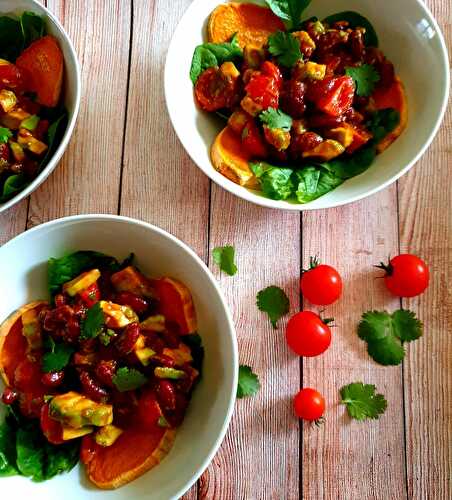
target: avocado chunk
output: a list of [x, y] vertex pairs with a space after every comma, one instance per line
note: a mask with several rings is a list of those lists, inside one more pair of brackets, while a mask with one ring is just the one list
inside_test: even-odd
[[63, 426], [63, 430], [62, 439], [65, 441], [78, 438], [84, 436], [93, 432], [93, 427], [91, 426], [85, 426], [79, 429], [75, 429], [71, 427], [67, 426]]
[[162, 315], [155, 315], [149, 317], [140, 323], [140, 328], [144, 330], [149, 330], [157, 332], [161, 332], [165, 331], [165, 317]]
[[22, 334], [26, 339], [30, 350], [36, 350], [42, 348], [42, 336], [41, 338], [42, 331], [38, 313], [35, 308], [30, 309], [23, 313], [21, 318], [23, 327], [22, 328]]
[[176, 380], [184, 378], [186, 375], [184, 371], [166, 367], [156, 367], [154, 371], [155, 376], [159, 378], [166, 379], [172, 379]]
[[133, 348], [135, 354], [138, 359], [144, 366], [146, 366], [150, 363], [150, 359], [157, 353], [155, 351], [145, 345], [145, 339], [144, 335], [140, 335]]
[[113, 445], [115, 442], [123, 432], [123, 430], [119, 428], [112, 424], [110, 424], [100, 428], [95, 434], [95, 440], [97, 444], [101, 446], [106, 447]]
[[105, 315], [105, 323], [108, 328], [122, 328], [132, 323], [136, 323], [139, 319], [135, 312], [129, 307], [113, 303], [113, 302], [101, 300], [99, 304]]
[[113, 406], [108, 404], [98, 403], [74, 391], [71, 391], [65, 394], [55, 396], [50, 403], [49, 410], [50, 416], [64, 425], [75, 429], [79, 429], [85, 426], [104, 426], [112, 423], [113, 419]]
[[186, 344], [180, 343], [177, 349], [163, 348], [163, 354], [169, 357], [174, 360], [176, 366], [181, 366], [187, 363], [191, 363], [193, 360], [190, 349]]
[[72, 297], [85, 290], [95, 283], [99, 278], [101, 274], [98, 269], [94, 269], [83, 273], [72, 280], [68, 282], [63, 285], [63, 291]]

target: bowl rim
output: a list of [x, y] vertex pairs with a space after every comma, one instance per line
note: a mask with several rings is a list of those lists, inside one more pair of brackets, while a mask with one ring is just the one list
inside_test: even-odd
[[[438, 24], [431, 11], [423, 0], [414, 0], [423, 11], [428, 20], [433, 26], [437, 34], [441, 50], [441, 62], [444, 69], [445, 77], [444, 93], [440, 109], [433, 128], [427, 139], [419, 151], [407, 165], [389, 179], [381, 184], [349, 199], [330, 203], [323, 207], [314, 207], [311, 203], [303, 204], [288, 203], [279, 207], [280, 201], [256, 195], [247, 188], [234, 183], [220, 174], [221, 178], [214, 174], [219, 174], [210, 163], [209, 168], [199, 164], [192, 155], [189, 138], [185, 138], [178, 125], [175, 110], [171, 104], [172, 93], [170, 91], [170, 60], [174, 57], [175, 45], [175, 36], [181, 25], [204, 0], [193, 0], [181, 18], [171, 39], [167, 53], [164, 71], [164, 91], [166, 105], [172, 126], [180, 142], [195, 165], [215, 183], [230, 193], [256, 205], [277, 210], [296, 211], [310, 211], [328, 209], [350, 204], [371, 196], [383, 190], [395, 182], [412, 168], [426, 152], [436, 136], [441, 125], [447, 108], [450, 89], [450, 79], [448, 51], [444, 36]], [[233, 0], [217, 0], [217, 4], [228, 3]]]
[[216, 291], [225, 314], [232, 348], [232, 367], [233, 376], [229, 383], [230, 389], [228, 407], [220, 430], [202, 463], [193, 476], [173, 494], [173, 498], [179, 498], [190, 489], [205, 471], [220, 448], [230, 424], [235, 405], [238, 380], [238, 362], [239, 358], [236, 331], [232, 315], [220, 286], [210, 270], [201, 258], [185, 243], [170, 233], [152, 224], [136, 219], [124, 216], [104, 214], [82, 214], [55, 219], [32, 228], [21, 233], [0, 247], [0, 255], [14, 245], [18, 241], [29, 236], [30, 234], [73, 222], [87, 223], [91, 222], [114, 221], [138, 226], [159, 234], [186, 252], [193, 260], [196, 265], [201, 268]]
[[[44, 12], [46, 16], [50, 21], [58, 30], [67, 44], [70, 56], [74, 63], [75, 73], [73, 77], [75, 81], [75, 88], [74, 109], [72, 115], [69, 120], [65, 133], [57, 149], [47, 165], [33, 181], [24, 189], [18, 193], [12, 198], [4, 203], [0, 203], [0, 214], [15, 205], [28, 196], [33, 192], [44, 182], [57, 166], [66, 150], [68, 146], [74, 130], [79, 112], [80, 107], [82, 86], [81, 79], [81, 70], [79, 61], [73, 44], [68, 34], [54, 14], [44, 5], [37, 0], [27, 0], [33, 5]], [[68, 73], [65, 78], [69, 78]]]

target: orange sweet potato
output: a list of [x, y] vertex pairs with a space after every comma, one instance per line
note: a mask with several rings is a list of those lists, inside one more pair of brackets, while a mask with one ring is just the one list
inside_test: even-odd
[[83, 437], [80, 455], [81, 460], [85, 465], [87, 474], [90, 480], [101, 489], [115, 489], [135, 479], [160, 463], [169, 452], [174, 442], [176, 430], [157, 427], [149, 431], [137, 428], [126, 429], [112, 446], [102, 447], [96, 444], [91, 435]]
[[64, 58], [61, 50], [56, 39], [49, 35], [34, 42], [27, 48], [23, 52], [16, 61], [16, 65], [25, 73], [29, 82], [28, 90], [36, 92], [39, 103], [46, 106], [51, 107], [57, 106], [60, 98], [63, 78]]
[[223, 43], [229, 41], [234, 34], [238, 34], [238, 42], [242, 48], [249, 44], [257, 47], [261, 47], [266, 43], [268, 36], [276, 31], [285, 29], [284, 24], [270, 9], [249, 3], [242, 3], [233, 2], [220, 5], [214, 10], [210, 16], [208, 24], [208, 37], [210, 42], [217, 43]]
[[165, 277], [154, 282], [160, 302], [160, 310], [167, 320], [174, 322], [180, 327], [181, 334], [188, 334], [196, 332], [197, 326], [196, 314], [190, 292], [184, 284], [172, 278]]
[[376, 109], [395, 108], [400, 114], [400, 124], [380, 142], [377, 148], [379, 153], [381, 153], [389, 147], [403, 132], [407, 126], [408, 118], [408, 109], [406, 95], [402, 81], [397, 77], [392, 86], [387, 89], [377, 89], [372, 96], [373, 103]]
[[0, 327], [0, 374], [6, 385], [12, 383], [14, 378], [14, 374], [17, 367], [26, 357], [27, 347], [27, 342], [22, 333], [22, 322], [21, 317], [27, 311], [35, 308], [38, 310], [42, 309], [48, 303], [41, 301], [36, 301], [28, 304], [22, 307], [7, 318]]

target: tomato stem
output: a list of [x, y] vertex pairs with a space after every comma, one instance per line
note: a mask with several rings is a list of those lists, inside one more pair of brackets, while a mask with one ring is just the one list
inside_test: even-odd
[[325, 416], [324, 418], [323, 416], [318, 419], [314, 421], [315, 426], [318, 427], [322, 426], [326, 421]]
[[315, 256], [311, 256], [309, 259], [309, 268], [307, 269], [302, 269], [302, 274], [307, 272], [310, 271], [315, 268], [320, 264], [320, 260], [318, 256], [317, 255]]
[[386, 265], [384, 262], [380, 262], [380, 264], [379, 265], [375, 265], [376, 268], [384, 270], [386, 274], [386, 276], [390, 276], [392, 275], [394, 270], [393, 267], [390, 262], [391, 261], [391, 257], [389, 255], [388, 259], [388, 263]]

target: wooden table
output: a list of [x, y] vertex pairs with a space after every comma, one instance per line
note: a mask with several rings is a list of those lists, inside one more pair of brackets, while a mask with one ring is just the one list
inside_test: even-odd
[[[148, 221], [171, 232], [194, 248], [216, 274], [235, 317], [241, 362], [251, 365], [260, 377], [262, 388], [257, 397], [238, 401], [232, 422], [219, 454], [185, 498], [246, 499], [405, 499], [451, 499], [452, 429], [452, 312], [451, 284], [452, 225], [450, 167], [452, 160], [452, 115], [450, 111], [433, 145], [412, 171], [391, 187], [363, 201], [337, 209], [300, 214], [268, 210], [243, 202], [217, 187], [191, 162], [172, 130], [164, 104], [163, 73], [166, 52], [172, 33], [190, 0], [47, 0], [48, 7], [59, 17], [75, 44], [82, 66], [84, 92], [78, 124], [69, 149], [53, 175], [31, 197], [0, 217], [0, 243], [4, 243], [25, 229], [62, 216], [84, 213], [117, 213]], [[287, 350], [282, 327], [276, 332], [255, 307], [256, 292], [272, 283], [283, 287], [290, 295], [293, 311], [300, 309], [298, 290], [300, 270], [314, 253], [341, 270], [346, 283], [343, 299], [329, 310], [337, 321], [332, 347], [322, 357], [301, 361]], [[390, 369], [373, 363], [356, 335], [356, 326], [362, 312], [372, 308], [398, 308], [400, 302], [390, 298], [372, 265], [400, 251], [419, 253], [430, 263], [433, 278], [429, 290], [419, 299], [402, 301], [422, 318], [426, 325], [424, 338], [408, 346], [404, 364]], [[388, 408], [381, 420], [365, 423], [351, 422], [338, 404], [338, 388], [358, 379], [373, 384], [388, 397]], [[302, 385], [318, 388], [328, 400], [327, 423], [318, 429], [301, 423], [292, 415], [292, 397]], [[211, 249], [224, 243], [236, 246], [239, 273], [233, 278], [221, 276], [212, 262]], [[452, 39], [452, 12], [449, 0], [428, 1], [443, 29], [450, 46]]]

